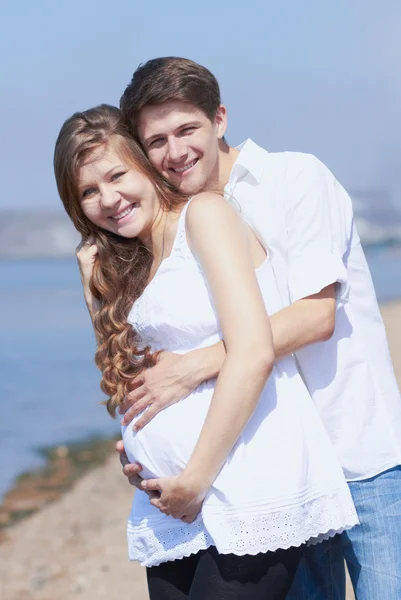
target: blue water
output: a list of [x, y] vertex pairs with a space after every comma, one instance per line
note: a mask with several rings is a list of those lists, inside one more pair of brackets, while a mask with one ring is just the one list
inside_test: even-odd
[[[99, 373], [93, 362], [95, 342], [89, 317], [84, 304], [78, 272], [75, 260], [23, 261], [0, 261], [0, 395], [2, 408], [0, 422], [0, 497], [10, 486], [19, 473], [41, 464], [42, 458], [35, 452], [36, 448], [84, 439], [91, 435], [108, 435], [119, 432], [119, 424], [108, 416], [105, 408], [98, 403], [104, 398], [99, 389]], [[401, 279], [400, 275], [401, 249], [381, 248], [367, 253], [379, 300], [383, 302], [401, 298]]]
[[118, 433], [118, 423], [109, 417], [104, 406], [98, 404], [104, 398], [99, 388], [100, 373], [93, 363], [95, 344], [94, 336], [84, 302], [75, 260], [53, 260], [55, 261], [0, 262], [0, 395], [2, 408], [0, 422], [0, 496], [10, 485], [17, 474], [41, 464], [42, 458], [35, 452], [35, 448], [84, 439], [92, 435]]

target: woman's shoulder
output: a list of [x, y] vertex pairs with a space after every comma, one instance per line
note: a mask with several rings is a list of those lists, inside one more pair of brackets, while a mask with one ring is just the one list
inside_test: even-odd
[[204, 225], [208, 221], [211, 219], [219, 219], [224, 218], [235, 210], [225, 198], [224, 195], [216, 192], [206, 191], [195, 195], [190, 200], [187, 210], [187, 225], [191, 226], [200, 222]]

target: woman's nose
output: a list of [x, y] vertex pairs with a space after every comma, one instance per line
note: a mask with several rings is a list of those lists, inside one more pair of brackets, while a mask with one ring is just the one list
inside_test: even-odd
[[107, 189], [102, 191], [101, 198], [101, 206], [105, 209], [109, 209], [113, 208], [118, 205], [121, 199], [120, 195], [118, 191], [114, 189]]

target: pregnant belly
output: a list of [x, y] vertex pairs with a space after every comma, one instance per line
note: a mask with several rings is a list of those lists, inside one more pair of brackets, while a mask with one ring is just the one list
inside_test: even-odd
[[186, 466], [196, 444], [208, 410], [214, 389], [214, 382], [208, 382], [202, 385], [185, 399], [167, 408], [154, 417], [143, 429], [136, 433], [132, 429], [139, 415], [128, 425], [122, 429], [122, 434], [126, 453], [130, 462], [139, 462], [143, 468], [141, 476], [145, 478], [164, 477], [179, 474]]

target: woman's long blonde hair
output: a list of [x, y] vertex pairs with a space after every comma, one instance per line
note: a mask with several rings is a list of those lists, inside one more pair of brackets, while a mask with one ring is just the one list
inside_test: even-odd
[[128, 314], [134, 302], [142, 293], [147, 283], [153, 259], [152, 254], [138, 238], [127, 239], [95, 226], [83, 213], [78, 192], [78, 175], [80, 167], [96, 149], [111, 143], [131, 167], [139, 170], [152, 181], [159, 195], [163, 210], [172, 210], [184, 203], [187, 198], [175, 191], [170, 184], [161, 177], [148, 160], [141, 147], [132, 137], [122, 121], [120, 110], [110, 105], [101, 105], [86, 111], [76, 113], [63, 124], [56, 142], [54, 157], [54, 168], [58, 191], [66, 211], [76, 228], [84, 239], [93, 236], [98, 249], [91, 282], [91, 292], [99, 300], [100, 308], [93, 319], [98, 343], [94, 361], [102, 372], [101, 389], [108, 395], [107, 408], [111, 415], [115, 416], [116, 409], [126, 395], [132, 388], [132, 379], [144, 369], [155, 364], [156, 357], [148, 347], [143, 348], [136, 332], [127, 321]]

